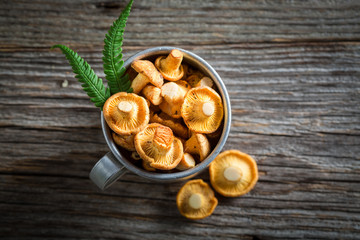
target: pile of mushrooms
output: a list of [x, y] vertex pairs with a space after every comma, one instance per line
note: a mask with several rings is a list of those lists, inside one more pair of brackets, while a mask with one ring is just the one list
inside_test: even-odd
[[131, 86], [133, 93], [127, 93], [123, 92], [112, 95], [105, 103], [103, 109], [104, 117], [108, 125], [113, 131], [112, 135], [115, 143], [121, 147], [131, 152], [131, 156], [135, 161], [142, 160], [141, 166], [148, 171], [166, 171], [175, 169], [181, 171], [194, 167], [210, 155], [212, 143], [216, 143], [221, 134], [224, 110], [220, 95], [213, 89], [214, 85], [212, 80], [199, 71], [183, 63], [183, 53], [175, 48], [166, 56], [160, 56], [153, 62], [146, 60], [136, 60], [130, 65], [137, 74], [133, 80]]
[[[146, 60], [135, 60], [131, 65], [137, 74], [132, 83], [133, 93], [120, 92], [111, 96], [103, 106], [103, 114], [108, 125], [113, 131], [112, 136], [115, 143], [119, 146], [131, 152], [130, 156], [136, 162], [141, 162], [140, 166], [147, 171], [182, 171], [192, 168], [207, 158], [211, 151], [212, 146], [217, 143], [223, 128], [223, 116], [224, 112], [221, 97], [214, 89], [214, 84], [212, 80], [195, 69], [183, 63], [183, 52], [173, 49], [168, 56], [160, 56], [153, 62]], [[258, 179], [258, 173], [256, 161], [250, 156], [237, 150], [228, 150], [218, 155], [210, 165], [209, 169], [211, 186], [220, 194], [226, 197], [236, 197], [248, 193], [255, 185]], [[177, 207], [182, 215], [190, 219], [202, 219], [212, 214], [219, 202], [210, 186], [200, 179], [188, 181], [177, 194]]]
[[[255, 185], [258, 180], [258, 171], [256, 161], [249, 155], [236, 150], [227, 150], [217, 156], [210, 165], [209, 170], [211, 184], [216, 192], [226, 197], [237, 197], [248, 193]], [[201, 219], [211, 215], [217, 206], [218, 201], [209, 185], [200, 179], [188, 181], [180, 190], [177, 195], [177, 206], [180, 213], [187, 218], [192, 219]]]

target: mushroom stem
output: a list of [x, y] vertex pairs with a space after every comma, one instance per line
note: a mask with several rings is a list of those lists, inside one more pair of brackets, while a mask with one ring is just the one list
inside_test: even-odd
[[204, 115], [209, 117], [213, 115], [215, 110], [214, 104], [211, 102], [207, 102], [203, 103], [202, 107], [202, 111]]
[[184, 87], [181, 86], [174, 82], [168, 82], [161, 87], [161, 94], [169, 104], [175, 103], [182, 103], [188, 90]]
[[132, 90], [133, 88], [133, 93], [137, 94], [148, 84], [149, 80], [146, 76], [140, 73], [133, 79], [131, 86]]
[[188, 202], [190, 207], [194, 209], [200, 209], [202, 205], [202, 195], [198, 193], [193, 193], [190, 197]]
[[240, 180], [242, 176], [242, 172], [241, 169], [238, 168], [233, 166], [230, 166], [226, 168], [225, 169], [223, 173], [223, 174], [226, 180], [234, 182], [236, 182]]
[[118, 106], [118, 110], [124, 113], [129, 113], [131, 112], [133, 108], [132, 104], [127, 101], [122, 101], [118, 104], [117, 108]]
[[179, 50], [175, 49], [170, 52], [170, 53], [166, 58], [161, 61], [161, 66], [164, 72], [171, 72], [177, 70], [180, 66], [183, 58], [183, 54]]

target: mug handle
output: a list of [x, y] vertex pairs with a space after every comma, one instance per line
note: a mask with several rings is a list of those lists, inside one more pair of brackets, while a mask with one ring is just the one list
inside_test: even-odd
[[107, 188], [116, 181], [127, 172], [127, 170], [116, 158], [113, 154], [112, 152], [109, 152], [103, 156], [94, 166], [91, 171], [89, 175], [90, 179], [102, 190], [106, 189]]

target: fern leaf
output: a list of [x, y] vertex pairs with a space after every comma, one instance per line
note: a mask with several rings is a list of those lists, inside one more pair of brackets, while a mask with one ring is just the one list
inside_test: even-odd
[[96, 107], [102, 108], [105, 102], [110, 96], [110, 92], [109, 88], [104, 87], [102, 79], [97, 76], [89, 64], [75, 52], [71, 49], [63, 45], [55, 45], [50, 49], [58, 48], [61, 50], [68, 60], [70, 65], [72, 66], [73, 72], [77, 75], [75, 76], [82, 84], [83, 89], [90, 98], [90, 100], [94, 103]]
[[131, 85], [128, 75], [124, 75], [126, 70], [123, 66], [124, 62], [122, 59], [122, 49], [124, 29], [125, 29], [127, 19], [130, 13], [131, 7], [134, 0], [130, 0], [128, 4], [122, 12], [118, 19], [114, 21], [108, 32], [105, 36], [104, 43], [105, 43], [103, 53], [103, 62], [104, 72], [109, 85], [111, 94], [114, 94], [118, 92], [132, 92]]

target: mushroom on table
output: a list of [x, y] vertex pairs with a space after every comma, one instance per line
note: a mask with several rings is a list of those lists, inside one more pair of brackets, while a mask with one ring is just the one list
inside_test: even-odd
[[195, 179], [197, 180], [192, 180], [187, 182], [179, 191], [177, 195], [177, 206], [180, 213], [187, 218], [196, 220], [198, 219], [202, 219], [206, 217], [211, 215], [215, 209], [218, 203], [218, 201], [215, 196], [213, 191], [207, 183], [200, 179]]
[[210, 180], [213, 187], [217, 192], [224, 196], [229, 197], [233, 197], [240, 196], [249, 192], [255, 185], [258, 179], [258, 170], [256, 162], [252, 157], [247, 154], [241, 152], [237, 150], [227, 150], [218, 155], [213, 161], [210, 165], [209, 170], [210, 176]]

